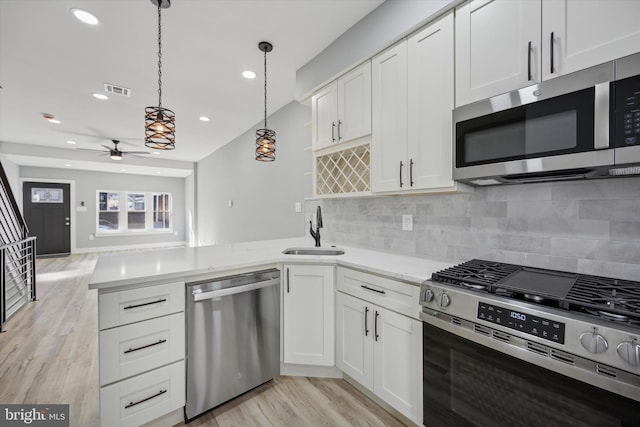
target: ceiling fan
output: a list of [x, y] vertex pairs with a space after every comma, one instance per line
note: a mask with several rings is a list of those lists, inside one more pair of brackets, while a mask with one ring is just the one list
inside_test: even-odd
[[131, 155], [140, 157], [144, 155], [148, 155], [151, 153], [144, 151], [123, 151], [118, 148], [119, 140], [112, 139], [113, 147], [105, 146], [107, 145], [102, 145], [107, 151], [102, 151], [104, 154], [109, 153], [111, 160], [121, 160], [123, 157], [123, 155]]

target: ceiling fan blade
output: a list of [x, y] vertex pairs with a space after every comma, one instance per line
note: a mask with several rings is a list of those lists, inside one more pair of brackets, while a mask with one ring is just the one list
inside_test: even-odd
[[103, 145], [101, 146], [110, 151], [114, 148], [113, 147], [109, 147], [105, 145]]
[[143, 151], [120, 151], [124, 154], [128, 154], [143, 155], [147, 155], [151, 154], [151, 153]]

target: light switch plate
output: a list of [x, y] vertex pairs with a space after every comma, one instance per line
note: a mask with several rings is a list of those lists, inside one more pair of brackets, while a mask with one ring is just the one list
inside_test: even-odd
[[300, 213], [302, 211], [301, 208], [301, 202], [296, 202], [295, 205], [295, 211], [296, 213]]
[[404, 214], [406, 215], [402, 215], [402, 230], [405, 231], [412, 231], [413, 229], [413, 216], [410, 214]]

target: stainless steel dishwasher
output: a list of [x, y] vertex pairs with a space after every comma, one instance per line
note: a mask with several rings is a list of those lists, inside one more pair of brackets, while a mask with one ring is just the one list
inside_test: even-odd
[[276, 268], [252, 273], [221, 278], [205, 282], [190, 283], [186, 285], [187, 371], [185, 422], [229, 400], [274, 378], [279, 374], [280, 312], [280, 273]]

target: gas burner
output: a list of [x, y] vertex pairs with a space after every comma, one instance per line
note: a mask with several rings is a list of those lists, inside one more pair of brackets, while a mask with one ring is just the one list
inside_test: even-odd
[[487, 290], [487, 286], [479, 284], [464, 282], [460, 282], [459, 285], [466, 288], [473, 290], [481, 291], [485, 291]]
[[530, 301], [534, 301], [533, 302], [539, 303], [545, 300], [545, 298], [541, 296], [538, 295], [525, 293], [524, 295], [523, 293], [524, 298]]
[[628, 316], [623, 315], [600, 310], [585, 309], [585, 311], [591, 314], [611, 321], [618, 322], [628, 323], [630, 320]]

